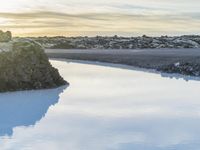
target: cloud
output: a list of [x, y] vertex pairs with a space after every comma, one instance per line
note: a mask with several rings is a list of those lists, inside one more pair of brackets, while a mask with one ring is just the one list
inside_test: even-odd
[[[18, 34], [19, 30], [22, 29], [26, 32], [29, 31], [28, 33], [33, 32], [33, 30], [37, 30], [37, 33], [42, 30], [41, 35], [44, 35], [45, 30], [49, 34], [55, 35], [56, 30], [60, 34], [65, 33], [65, 31], [77, 32], [82, 34], [87, 33], [94, 33], [99, 34], [99, 32], [104, 33], [111, 33], [120, 34], [124, 32], [125, 34], [130, 33], [130, 35], [134, 33], [141, 34], [153, 34], [153, 32], [158, 33], [169, 33], [170, 30], [172, 34], [173, 33], [179, 33], [177, 32], [187, 33], [184, 31], [192, 32], [200, 32], [199, 26], [200, 24], [200, 15], [197, 13], [179, 13], [175, 14], [171, 13], [161, 14], [152, 14], [124, 13], [73, 13], [66, 13], [51, 11], [34, 11], [30, 12], [16, 13], [0, 12], [0, 18], [6, 20], [6, 23], [1, 24], [0, 28], [13, 30]], [[187, 29], [189, 25], [192, 28]]]
[[47, 19], [45, 20], [52, 19], [76, 19], [95, 20], [115, 20], [121, 18], [122, 20], [125, 19], [145, 19], [149, 20], [162, 19], [164, 18], [166, 20], [178, 20], [191, 19], [195, 19], [200, 20], [200, 14], [198, 13], [188, 13], [170, 14], [171, 13], [163, 14], [137, 14], [119, 13], [80, 13], [76, 14], [64, 13], [49, 11], [38, 11], [36, 12], [15, 13], [10, 13], [0, 12], [0, 18], [10, 19], [17, 20], [24, 20], [29, 19], [27, 20], [38, 19]]
[[103, 0], [99, 1], [83, 0], [18, 0], [6, 0], [1, 3], [0, 10], [0, 28], [7, 30], [12, 30], [17, 35], [38, 33], [36, 34], [41, 35], [49, 34], [47, 35], [63, 34], [68, 35], [68, 33], [78, 33], [82, 35], [92, 33], [92, 35], [97, 34], [122, 34], [126, 35], [139, 34], [148, 34], [152, 35], [157, 34], [167, 34], [165, 33], [173, 34], [177, 33], [186, 34], [186, 33], [193, 34], [198, 34], [200, 31], [200, 12], [199, 8], [200, 2], [199, 0], [192, 0], [188, 1], [184, 0], [175, 0], [172, 2], [168, 0]]

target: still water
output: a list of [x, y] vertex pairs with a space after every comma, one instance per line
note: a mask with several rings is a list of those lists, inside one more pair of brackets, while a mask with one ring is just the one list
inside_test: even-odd
[[105, 65], [97, 65], [82, 63], [51, 60], [52, 64], [59, 69], [62, 76], [70, 83], [70, 87], [61, 87], [56, 89], [18, 92], [0, 94], [0, 150], [200, 150], [200, 81], [196, 80], [172, 79], [161, 75], [157, 73], [153, 73], [131, 69], [118, 68]]

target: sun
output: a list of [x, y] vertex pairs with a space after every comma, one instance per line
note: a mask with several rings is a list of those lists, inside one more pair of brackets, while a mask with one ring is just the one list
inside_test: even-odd
[[23, 8], [25, 3], [24, 2], [26, 1], [22, 0], [4, 0], [6, 1], [1, 1], [0, 9], [0, 13], [5, 12], [20, 12]]

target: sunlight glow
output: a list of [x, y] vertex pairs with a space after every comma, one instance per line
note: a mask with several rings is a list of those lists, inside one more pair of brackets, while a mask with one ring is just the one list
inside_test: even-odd
[[199, 24], [200, 26], [200, 11], [199, 9], [200, 1], [196, 0], [187, 1], [185, 0], [176, 0], [172, 1], [162, 0], [130, 0], [126, 1], [122, 0], [103, 0], [99, 1], [83, 0], [11, 0], [1, 1], [0, 10], [0, 29], [7, 30], [11, 30], [15, 36], [32, 36], [47, 35], [51, 36], [58, 35], [72, 36], [83, 35], [93, 36], [98, 35], [115, 35], [115, 34], [127, 36], [132, 36], [144, 34], [153, 35], [161, 35], [168, 34], [172, 35], [187, 34], [198, 34], [200, 31]]

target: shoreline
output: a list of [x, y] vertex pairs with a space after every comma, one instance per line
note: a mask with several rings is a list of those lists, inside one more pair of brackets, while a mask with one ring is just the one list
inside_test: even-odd
[[93, 61], [81, 60], [77, 60], [61, 58], [50, 58], [50, 61], [61, 61], [69, 63], [79, 63], [83, 64], [96, 65], [105, 67], [109, 67], [113, 68], [129, 70], [145, 72], [146, 73], [158, 74], [162, 77], [166, 78], [177, 79], [177, 80], [182, 79], [186, 81], [190, 81], [191, 80], [196, 81], [200, 81], [200, 77], [196, 77], [192, 76], [179, 74], [175, 73], [167, 73], [155, 70], [156, 69], [150, 69], [137, 67], [123, 64], [118, 64], [103, 62]]
[[46, 49], [45, 51], [48, 56], [51, 60], [53, 58], [59, 59], [80, 60], [96, 62], [110, 63], [115, 64], [119, 64], [131, 66], [139, 68], [149, 69], [158, 71], [162, 73], [179, 74], [185, 76], [190, 76], [199, 78], [200, 76], [200, 49], [157, 49], [129, 50], [86, 50], [70, 49], [72, 50], [64, 49]]

